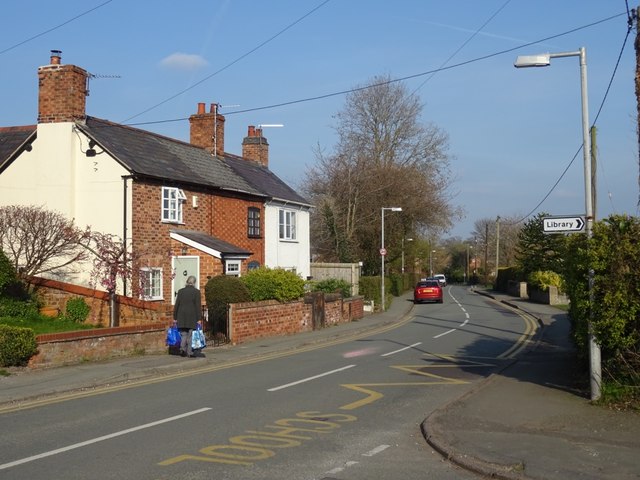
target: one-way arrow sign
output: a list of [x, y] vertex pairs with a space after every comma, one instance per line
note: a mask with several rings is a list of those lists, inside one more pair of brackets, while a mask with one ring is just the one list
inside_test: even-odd
[[543, 232], [546, 233], [575, 232], [580, 232], [584, 230], [585, 224], [585, 220], [584, 216], [565, 216], [543, 217]]

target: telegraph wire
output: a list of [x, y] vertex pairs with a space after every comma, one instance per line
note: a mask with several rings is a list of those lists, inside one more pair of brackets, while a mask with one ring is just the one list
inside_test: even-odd
[[[475, 32], [464, 41], [461, 46], [456, 49], [441, 65], [440, 67], [444, 67], [446, 65], [468, 44], [506, 7], [512, 0], [507, 0], [504, 4], [495, 11]], [[437, 72], [435, 72], [427, 78], [415, 89], [414, 88], [413, 94], [419, 91], [429, 80], [435, 76]]]
[[73, 17], [70, 19], [58, 25], [22, 41], [3, 50], [0, 50], [0, 55], [5, 53], [22, 45], [42, 36], [70, 23], [75, 20], [92, 12], [112, 2], [114, 0], [107, 0], [101, 4]]
[[122, 121], [124, 123], [140, 116], [174, 99], [201, 84], [229, 68], [240, 61], [272, 41], [293, 27], [328, 3], [330, 0], [324, 0], [324, 1], [277, 33], [223, 67], [188, 87], [160, 102]]
[[[245, 113], [277, 108], [329, 98], [348, 94], [408, 80], [443, 71], [450, 70], [506, 54], [523, 48], [541, 43], [577, 32], [612, 20], [626, 14], [627, 13], [621, 13], [557, 34], [530, 42], [514, 47], [450, 65], [427, 71], [372, 84], [315, 96], [262, 106], [245, 109], [226, 113], [227, 116], [236, 114]], [[129, 123], [126, 125], [135, 126], [175, 122], [188, 120], [188, 117], [180, 117], [182, 118], [133, 123]]]
[[[610, 79], [606, 90], [594, 119], [592, 125], [589, 127], [595, 127], [598, 119], [606, 101], [616, 74], [624, 51], [632, 28], [632, 23], [629, 26]], [[576, 159], [579, 154], [582, 150], [583, 146], [581, 145], [558, 179], [540, 202], [527, 214], [518, 220], [513, 222], [504, 222], [510, 225], [514, 225], [520, 223], [537, 211], [537, 210], [547, 199], [555, 189], [559, 183], [563, 178]], [[611, 200], [611, 193], [609, 190], [608, 195], [610, 202]], [[602, 169], [602, 163], [598, 164]]]

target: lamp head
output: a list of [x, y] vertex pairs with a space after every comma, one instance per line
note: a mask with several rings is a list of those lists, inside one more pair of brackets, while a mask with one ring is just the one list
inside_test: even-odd
[[515, 68], [540, 67], [550, 66], [550, 54], [546, 53], [548, 54], [543, 54], [522, 56], [518, 56], [514, 64]]

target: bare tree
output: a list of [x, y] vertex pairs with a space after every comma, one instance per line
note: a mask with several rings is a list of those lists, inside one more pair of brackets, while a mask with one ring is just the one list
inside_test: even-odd
[[30, 276], [48, 273], [69, 273], [77, 262], [81, 262], [87, 258], [87, 252], [81, 247], [88, 241], [88, 232], [80, 229], [75, 226], [73, 221], [66, 218], [60, 213], [36, 206], [9, 205], [0, 208], [0, 246], [13, 265], [20, 278], [24, 279]]
[[402, 214], [389, 215], [385, 228], [390, 262], [401, 255], [401, 238], [421, 232], [447, 229], [460, 212], [451, 205], [448, 136], [434, 125], [418, 123], [423, 109], [417, 96], [408, 93], [402, 84], [392, 82], [386, 77], [373, 78], [369, 85], [356, 90], [347, 97], [344, 109], [336, 115], [338, 140], [333, 152], [326, 155], [318, 149], [316, 153], [317, 164], [310, 169], [304, 189], [317, 207], [312, 217], [312, 250], [317, 259], [333, 261], [365, 261], [365, 271], [375, 273], [378, 265], [380, 240], [381, 207], [402, 207]]

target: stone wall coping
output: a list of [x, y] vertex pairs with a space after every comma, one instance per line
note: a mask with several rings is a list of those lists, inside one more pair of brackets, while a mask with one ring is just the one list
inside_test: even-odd
[[149, 324], [102, 328], [53, 333], [36, 335], [36, 340], [38, 344], [60, 342], [66, 342], [94, 338], [140, 333], [164, 330], [168, 328], [168, 322], [156, 322]]

